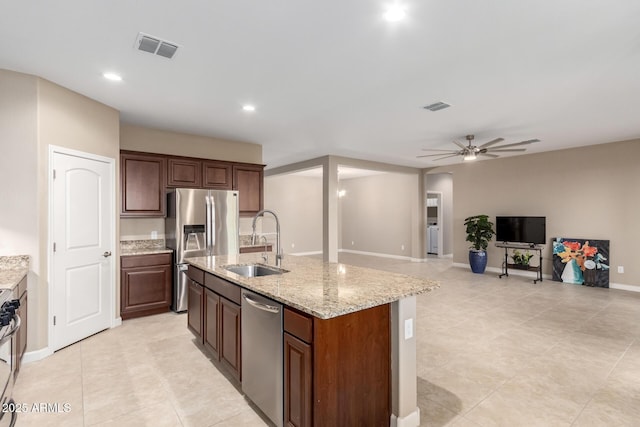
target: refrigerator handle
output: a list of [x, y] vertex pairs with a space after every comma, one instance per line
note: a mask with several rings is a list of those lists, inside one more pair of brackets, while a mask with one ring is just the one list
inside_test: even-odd
[[211, 214], [212, 208], [210, 198], [207, 194], [205, 197], [206, 210], [205, 227], [206, 251], [207, 255], [211, 255], [212, 241], [212, 224], [211, 219], [212, 215]]
[[211, 229], [211, 252], [213, 255], [213, 249], [216, 244], [216, 207], [215, 200], [213, 196], [210, 196], [211, 204], [211, 217], [210, 221]]

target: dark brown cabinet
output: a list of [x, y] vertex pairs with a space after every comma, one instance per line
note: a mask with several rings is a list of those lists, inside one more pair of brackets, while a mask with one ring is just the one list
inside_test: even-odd
[[161, 254], [126, 256], [121, 257], [121, 316], [124, 320], [168, 311], [171, 303], [172, 268], [172, 254]]
[[241, 381], [241, 321], [240, 290], [239, 286], [198, 269], [190, 266], [187, 273], [190, 279], [188, 298], [188, 327], [208, 352], [214, 361], [219, 361], [235, 379]]
[[284, 393], [285, 397], [284, 406], [284, 420], [286, 426], [299, 427], [312, 427], [312, 414], [311, 410], [312, 404], [312, 346], [286, 332], [284, 334]]
[[210, 352], [215, 360], [219, 360], [219, 339], [220, 299], [219, 295], [212, 291], [205, 288], [204, 291], [204, 321], [203, 344]]
[[220, 306], [221, 310], [220, 323], [220, 358], [223, 364], [227, 367], [229, 371], [237, 380], [241, 381], [241, 323], [241, 307], [238, 305], [224, 298], [220, 298]]
[[13, 362], [15, 367], [14, 374], [14, 379], [17, 378], [21, 365], [22, 358], [26, 350], [28, 325], [27, 320], [28, 303], [27, 294], [27, 279], [26, 277], [20, 281], [16, 288], [17, 293], [20, 302], [20, 306], [16, 311], [21, 320], [21, 325], [12, 343], [12, 348]]
[[203, 286], [191, 279], [188, 286], [188, 302], [187, 325], [188, 329], [194, 334], [200, 343], [202, 343], [203, 337], [202, 333], [203, 329], [204, 299], [204, 290]]
[[165, 180], [166, 166], [166, 161], [165, 157], [148, 154], [128, 152], [121, 152], [120, 160], [121, 178], [121, 217], [164, 217], [166, 212]]
[[263, 209], [263, 166], [259, 165], [241, 164], [233, 164], [233, 189], [239, 191], [239, 206], [240, 216], [252, 216]]
[[202, 184], [203, 188], [230, 190], [233, 188], [232, 175], [232, 166], [230, 163], [211, 161], [202, 161], [202, 173], [203, 177]]
[[176, 158], [167, 158], [167, 187], [176, 187], [197, 188], [201, 187], [202, 183], [201, 175], [202, 171], [202, 162], [195, 160]]

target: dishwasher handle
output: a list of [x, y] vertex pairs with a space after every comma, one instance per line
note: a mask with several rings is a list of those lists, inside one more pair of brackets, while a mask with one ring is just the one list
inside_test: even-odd
[[249, 304], [254, 307], [258, 309], [272, 313], [278, 313], [280, 312], [280, 308], [276, 306], [271, 305], [262, 303], [255, 300], [251, 298], [248, 294], [244, 293], [242, 295], [244, 300]]

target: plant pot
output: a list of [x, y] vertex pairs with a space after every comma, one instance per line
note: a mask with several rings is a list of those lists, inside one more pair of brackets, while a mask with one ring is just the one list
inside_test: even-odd
[[473, 273], [483, 274], [486, 268], [487, 262], [487, 255], [486, 251], [482, 250], [469, 250], [469, 262]]

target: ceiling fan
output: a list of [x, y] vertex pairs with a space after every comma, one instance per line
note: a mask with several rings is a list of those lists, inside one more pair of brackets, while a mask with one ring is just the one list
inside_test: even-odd
[[502, 138], [497, 138], [479, 146], [471, 145], [475, 135], [465, 135], [468, 142], [467, 146], [455, 140], [451, 141], [461, 149], [459, 150], [425, 149], [422, 151], [438, 151], [441, 153], [435, 154], [430, 154], [417, 156], [418, 158], [427, 157], [440, 157], [432, 160], [435, 161], [457, 156], [463, 156], [464, 161], [475, 160], [479, 156], [494, 158], [498, 158], [500, 156], [492, 153], [517, 152], [525, 152], [526, 148], [511, 148], [538, 142], [538, 138], [499, 146], [493, 146], [505, 140]]

